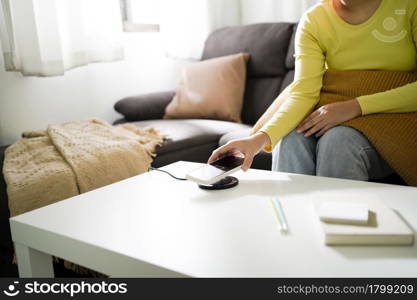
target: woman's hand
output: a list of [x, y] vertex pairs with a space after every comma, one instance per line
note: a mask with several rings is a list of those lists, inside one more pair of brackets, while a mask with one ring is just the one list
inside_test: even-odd
[[266, 146], [271, 144], [269, 137], [265, 133], [259, 132], [249, 137], [233, 140], [218, 148], [214, 151], [208, 160], [209, 164], [216, 160], [228, 155], [244, 156], [244, 161], [242, 167], [242, 171], [247, 171], [250, 167], [253, 161], [254, 156], [258, 153]]
[[352, 119], [362, 115], [361, 107], [356, 99], [351, 100], [339, 102], [325, 105], [319, 108], [310, 114], [307, 118], [303, 120], [297, 128], [297, 133], [306, 133], [303, 135], [307, 137], [314, 134], [318, 137], [322, 136], [325, 132], [334, 127], [344, 122]]

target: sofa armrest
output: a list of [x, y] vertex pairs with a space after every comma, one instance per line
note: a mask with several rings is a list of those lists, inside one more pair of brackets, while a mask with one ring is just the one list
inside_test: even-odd
[[155, 119], [162, 119], [164, 115], [166, 107], [175, 95], [175, 91], [168, 91], [162, 92], [152, 93], [129, 97], [120, 100], [114, 105], [114, 109], [119, 113], [122, 114], [127, 121], [137, 121]]

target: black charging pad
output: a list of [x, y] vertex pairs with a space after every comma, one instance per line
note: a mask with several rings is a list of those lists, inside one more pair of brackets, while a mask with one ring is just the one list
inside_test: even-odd
[[203, 184], [198, 185], [201, 189], [212, 190], [217, 190], [228, 189], [237, 186], [239, 182], [238, 178], [231, 176], [227, 176], [221, 180], [214, 183], [210, 185], [201, 185]]

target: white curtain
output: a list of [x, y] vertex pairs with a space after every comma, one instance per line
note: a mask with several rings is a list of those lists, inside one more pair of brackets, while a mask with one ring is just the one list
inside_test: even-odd
[[305, 11], [320, 0], [159, 0], [160, 10], [162, 14], [161, 19], [161, 32], [165, 45], [166, 52], [170, 57], [188, 59], [199, 59], [201, 56], [205, 40], [210, 33], [216, 29], [226, 26], [232, 25], [247, 24], [263, 22], [297, 22]]
[[169, 57], [193, 59], [199, 59], [201, 56], [205, 40], [209, 34], [216, 29], [226, 26], [240, 24], [240, 0], [160, 0], [162, 13], [160, 26], [166, 52]]
[[6, 71], [18, 71], [25, 75], [40, 76], [49, 76], [62, 75], [67, 70], [93, 62], [110, 61], [123, 59], [123, 49], [121, 45], [122, 22], [118, 0], [1, 0], [0, 11], [0, 41], [2, 45]]
[[242, 24], [247, 24], [261, 22], [298, 22], [305, 11], [321, 0], [241, 0], [242, 5], [241, 9], [241, 20]]

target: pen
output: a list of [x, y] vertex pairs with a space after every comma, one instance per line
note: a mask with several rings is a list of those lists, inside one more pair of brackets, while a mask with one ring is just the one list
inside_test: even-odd
[[280, 227], [280, 231], [282, 232], [286, 232], [288, 231], [288, 227], [284, 212], [280, 201], [278, 198], [274, 197], [274, 198], [270, 200], [274, 210], [276, 218]]

